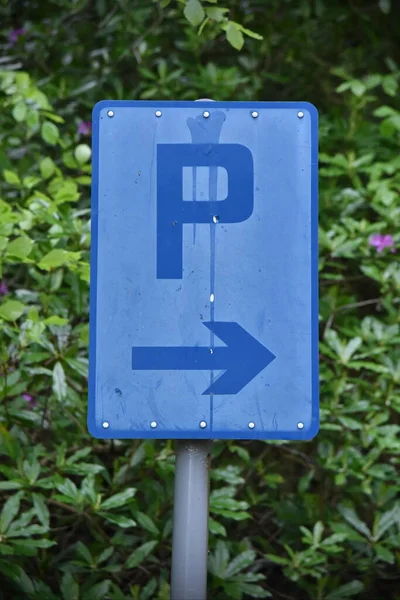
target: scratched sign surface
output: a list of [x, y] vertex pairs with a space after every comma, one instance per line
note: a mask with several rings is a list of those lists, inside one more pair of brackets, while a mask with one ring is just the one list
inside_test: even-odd
[[102, 438], [163, 438], [310, 439], [318, 432], [317, 181], [317, 110], [308, 103], [187, 102], [101, 101], [93, 110], [93, 161], [89, 395], [88, 427], [92, 435]]

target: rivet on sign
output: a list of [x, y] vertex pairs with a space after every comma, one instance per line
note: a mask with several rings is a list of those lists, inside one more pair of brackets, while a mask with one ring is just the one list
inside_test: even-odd
[[298, 429], [302, 429], [304, 428], [304, 424], [301, 422], [300, 421], [297, 425]]
[[252, 429], [255, 427], [255, 423], [253, 422], [249, 422], [248, 426], [251, 430]]
[[212, 218], [212, 220], [214, 223], [218, 223], [219, 221], [219, 217], [218, 215], [214, 215]]
[[214, 294], [211, 294], [210, 297], [210, 302], [214, 302], [215, 298]]
[[156, 118], [157, 117], [161, 117], [162, 116], [162, 112], [159, 110], [158, 109], [155, 113]]
[[200, 428], [205, 428], [207, 425], [208, 424], [204, 421], [201, 421], [200, 424]]
[[105, 421], [106, 422], [103, 422], [102, 426], [104, 427], [102, 428], [106, 428], [105, 429], [109, 427], [109, 423]]
[[251, 115], [253, 118], [257, 118], [259, 115], [260, 114], [256, 111], [253, 111], [251, 114]]
[[205, 111], [204, 110], [203, 115], [204, 118], [208, 118], [210, 115], [211, 114], [207, 111]]
[[113, 110], [109, 110], [107, 113], [108, 117], [112, 118], [114, 116], [114, 112]]
[[157, 426], [157, 422], [154, 421], [150, 423], [151, 427], [152, 428], [156, 428]]
[[300, 110], [297, 114], [298, 118], [302, 118], [304, 117], [304, 113], [301, 111]]

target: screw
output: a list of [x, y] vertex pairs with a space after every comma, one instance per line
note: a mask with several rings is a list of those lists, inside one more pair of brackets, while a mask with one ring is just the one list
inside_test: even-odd
[[212, 221], [215, 223], [218, 223], [219, 221], [219, 216], [215, 215], [212, 217]]
[[156, 118], [157, 117], [161, 117], [162, 116], [162, 112], [159, 110], [158, 109], [155, 113]]
[[210, 302], [213, 303], [215, 299], [215, 298], [214, 294], [211, 294], [210, 297]]
[[206, 118], [208, 118], [210, 115], [209, 111], [204, 111], [203, 113], [203, 117]]
[[260, 114], [256, 111], [253, 111], [251, 114], [251, 115], [253, 118], [257, 118], [259, 115]]
[[300, 421], [297, 425], [298, 429], [302, 429], [304, 428], [304, 424], [301, 422]]
[[205, 428], [207, 425], [208, 424], [204, 421], [201, 421], [200, 424], [200, 428]]
[[113, 110], [109, 110], [107, 113], [108, 117], [111, 118], [114, 116], [114, 112]]
[[255, 423], [253, 422], [249, 422], [248, 426], [250, 429], [254, 429], [255, 425]]
[[152, 428], [156, 428], [157, 426], [157, 422], [154, 421], [150, 423], [151, 427]]
[[298, 118], [302, 118], [304, 117], [304, 113], [301, 111], [300, 110], [297, 114]]
[[103, 428], [107, 429], [109, 426], [109, 424], [106, 420], [105, 423], [104, 421], [102, 425], [103, 427]]

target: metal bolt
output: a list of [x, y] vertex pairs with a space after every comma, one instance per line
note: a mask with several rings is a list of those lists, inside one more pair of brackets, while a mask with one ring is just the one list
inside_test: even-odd
[[300, 421], [297, 425], [298, 429], [302, 429], [304, 428], [304, 424], [301, 422]]
[[158, 109], [155, 113], [156, 118], [157, 117], [161, 117], [162, 116], [162, 112], [159, 110]]
[[301, 111], [300, 110], [297, 114], [298, 118], [302, 118], [304, 117], [304, 113]]
[[218, 223], [219, 221], [219, 216], [215, 215], [212, 217], [212, 219], [214, 223]]
[[200, 424], [200, 428], [206, 428], [207, 424], [205, 421], [201, 421]]
[[152, 428], [156, 428], [157, 426], [157, 422], [154, 421], [150, 423], [151, 427]]
[[111, 118], [114, 116], [114, 112], [113, 110], [109, 110], [107, 113], [108, 117]]
[[251, 115], [253, 118], [257, 118], [259, 115], [260, 114], [256, 111], [253, 111], [251, 114]]
[[212, 348], [210, 348], [210, 354], [214, 354], [214, 349]]
[[248, 427], [251, 429], [255, 428], [255, 423], [253, 422], [249, 422]]
[[213, 303], [215, 299], [215, 298], [214, 294], [211, 294], [210, 297], [210, 302]]
[[209, 111], [204, 111], [203, 113], [203, 117], [206, 118], [208, 118], [210, 115]]
[[105, 423], [104, 421], [102, 425], [103, 427], [103, 428], [107, 429], [109, 426], [109, 424], [106, 420]]

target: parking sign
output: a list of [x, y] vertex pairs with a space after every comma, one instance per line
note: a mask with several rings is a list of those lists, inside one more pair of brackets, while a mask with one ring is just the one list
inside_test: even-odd
[[310, 439], [318, 432], [318, 311], [317, 204], [317, 110], [309, 103], [102, 101], [95, 106], [93, 114], [93, 159], [89, 393], [88, 428], [96, 438]]

